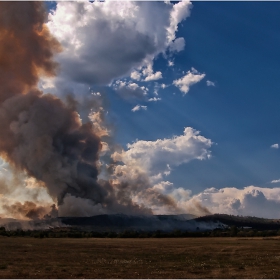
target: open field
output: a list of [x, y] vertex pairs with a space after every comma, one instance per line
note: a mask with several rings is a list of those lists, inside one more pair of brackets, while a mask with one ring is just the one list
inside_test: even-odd
[[137, 239], [111, 239], [107, 238], [101, 239], [92, 238], [86, 239], [75, 239], [65, 238], [61, 239], [49, 238], [40, 239], [19, 237], [15, 238], [0, 237], [0, 278], [7, 278], [280, 278], [280, 239], [271, 239], [255, 238], [251, 239], [233, 238], [211, 238]]

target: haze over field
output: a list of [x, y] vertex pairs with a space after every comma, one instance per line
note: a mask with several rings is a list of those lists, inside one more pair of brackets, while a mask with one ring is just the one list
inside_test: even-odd
[[123, 1], [87, 2], [4, 2], [0, 1], [0, 153], [1, 157], [0, 184], [0, 217], [27, 219], [62, 216], [87, 216], [119, 213], [136, 215], [189, 213], [196, 215], [215, 213], [280, 218], [280, 206], [279, 133], [277, 127], [280, 118], [279, 109], [278, 54], [280, 39], [278, 27], [280, 3], [253, 2], [137, 2]]

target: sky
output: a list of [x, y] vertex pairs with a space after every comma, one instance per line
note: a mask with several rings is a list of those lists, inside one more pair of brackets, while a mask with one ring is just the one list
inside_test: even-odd
[[45, 2], [49, 13], [47, 26], [64, 48], [54, 59], [59, 63], [59, 74], [54, 78], [42, 77], [38, 87], [45, 93], [49, 92], [63, 99], [68, 93], [80, 102], [79, 112], [83, 121], [87, 121], [90, 108], [89, 97], [94, 96], [104, 113], [110, 136], [109, 145], [113, 142], [116, 149], [110, 156], [114, 160], [122, 162], [121, 171], [126, 167], [131, 170], [137, 166], [147, 175], [153, 188], [176, 199], [181, 207], [190, 210], [197, 201], [212, 213], [221, 213], [257, 216], [271, 218], [280, 218], [280, 149], [279, 111], [280, 97], [279, 67], [280, 25], [280, 2], [230, 2], [226, 1], [208, 2], [114, 2], [92, 3], [86, 2]]

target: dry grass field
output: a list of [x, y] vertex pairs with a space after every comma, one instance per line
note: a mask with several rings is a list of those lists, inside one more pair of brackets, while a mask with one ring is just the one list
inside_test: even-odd
[[162, 239], [98, 239], [94, 238], [86, 239], [71, 239], [67, 238], [59, 239], [48, 238], [41, 239], [18, 237], [14, 238], [0, 237], [0, 278], [280, 278], [280, 239], [272, 239], [254, 238], [250, 239], [234, 238], [184, 238]]

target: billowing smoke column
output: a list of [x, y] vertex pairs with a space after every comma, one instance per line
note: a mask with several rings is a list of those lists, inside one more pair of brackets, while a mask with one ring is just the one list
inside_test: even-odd
[[[100, 122], [101, 117], [99, 113], [91, 114], [89, 123], [84, 123], [75, 109], [77, 102], [70, 96], [65, 103], [55, 96], [50, 94], [44, 94], [36, 87], [40, 76], [54, 76], [60, 67], [53, 60], [53, 54], [62, 51], [60, 44], [49, 32], [45, 24], [46, 16], [42, 2], [0, 2], [0, 156], [7, 161], [16, 172], [24, 172], [30, 177], [35, 179], [46, 187], [50, 196], [57, 204], [61, 215], [72, 216], [92, 215], [94, 211], [98, 214], [108, 213], [153, 214], [150, 206], [163, 207], [174, 213], [181, 212], [173, 198], [158, 191], [153, 186], [148, 175], [136, 165], [131, 166], [119, 164], [111, 156], [106, 169], [107, 179], [98, 179], [100, 165], [99, 156], [102, 146], [101, 136], [106, 135]], [[38, 206], [33, 202], [27, 201], [23, 203], [17, 202], [11, 205], [4, 205], [3, 209], [19, 217], [25, 217], [33, 219], [51, 216], [56, 211], [56, 207], [49, 208], [49, 214], [44, 206]], [[83, 205], [84, 213], [79, 212], [79, 205]], [[110, 152], [114, 153], [113, 147]]]
[[99, 137], [95, 133], [91, 123], [82, 124], [78, 114], [53, 95], [43, 94], [36, 87], [40, 75], [54, 75], [57, 65], [51, 60], [54, 53], [60, 51], [60, 45], [50, 34], [44, 23], [45, 15], [42, 2], [0, 2], [0, 129], [1, 133], [0, 142], [0, 155], [18, 170], [24, 171], [30, 176], [44, 182], [51, 196], [57, 199], [58, 204], [62, 204], [64, 196], [68, 193], [77, 196], [90, 198], [97, 203], [103, 201], [107, 192], [97, 184], [98, 171], [96, 165], [101, 144]]
[[[73, 197], [90, 200], [92, 206], [97, 205], [109, 212], [152, 213], [149, 209], [138, 203], [132, 203], [131, 194], [139, 194], [148, 197], [151, 203], [166, 204], [176, 208], [175, 203], [169, 198], [152, 190], [143, 193], [143, 186], [149, 187], [149, 181], [143, 174], [139, 174], [132, 184], [124, 183], [114, 184], [110, 181], [102, 180], [98, 181], [98, 155], [102, 147], [100, 138], [97, 133], [99, 128], [94, 126], [92, 122], [82, 123], [78, 113], [73, 108], [73, 102], [66, 104], [56, 97], [50, 94], [44, 94], [38, 90], [37, 85], [40, 75], [54, 76], [58, 66], [52, 60], [54, 53], [61, 51], [60, 44], [50, 34], [45, 24], [45, 14], [42, 2], [0, 2], [0, 129], [1, 133], [0, 142], [0, 156], [6, 160], [15, 170], [22, 171], [39, 181], [43, 182], [52, 198], [57, 202], [58, 206], [65, 205], [66, 196], [70, 204]], [[35, 204], [29, 203], [22, 204], [16, 203], [6, 209], [27, 213], [26, 217], [38, 216], [31, 214], [37, 209]], [[72, 203], [80, 203], [77, 199]], [[32, 207], [36, 209], [32, 213]]]

